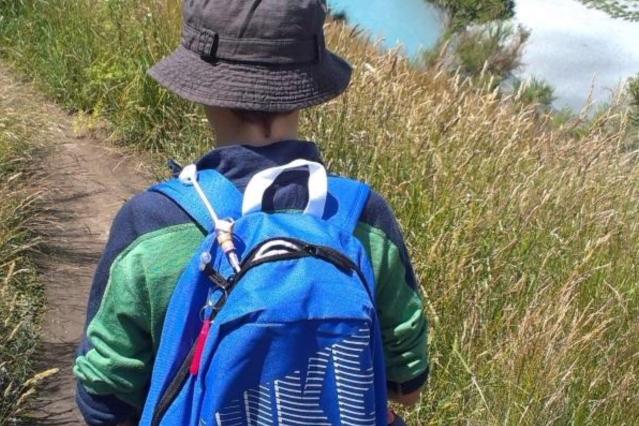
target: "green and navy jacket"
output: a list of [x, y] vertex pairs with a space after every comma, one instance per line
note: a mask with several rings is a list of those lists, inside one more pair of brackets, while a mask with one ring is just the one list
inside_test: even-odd
[[[78, 381], [77, 397], [78, 405], [88, 423], [95, 425], [111, 425], [137, 415], [143, 406], [168, 304], [179, 277], [205, 236], [204, 231], [180, 208], [161, 193], [147, 191], [136, 195], [123, 206], [115, 218], [107, 244], [95, 274], [88, 304], [85, 335], [73, 369]], [[389, 390], [408, 394], [422, 386], [428, 377], [427, 335], [428, 329], [415, 277], [398, 223], [386, 201], [379, 194], [372, 192], [354, 233], [369, 254], [376, 278], [376, 306], [382, 331]], [[315, 143], [299, 141], [285, 141], [262, 147], [234, 145], [213, 150], [197, 163], [198, 170], [212, 168], [221, 173], [243, 191], [254, 174], [268, 168], [286, 164], [298, 158], [321, 162], [319, 151]], [[306, 188], [308, 173], [300, 170], [282, 174], [265, 196], [262, 209], [269, 211], [304, 209], [308, 195]]]

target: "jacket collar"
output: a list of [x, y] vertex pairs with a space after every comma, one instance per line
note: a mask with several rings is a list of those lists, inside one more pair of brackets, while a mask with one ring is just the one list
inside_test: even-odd
[[286, 164], [296, 159], [303, 159], [322, 163], [321, 155], [316, 144], [308, 141], [292, 140], [284, 140], [266, 146], [258, 147], [246, 145], [233, 145], [217, 148], [204, 155], [197, 163], [198, 169], [214, 169], [222, 174], [243, 190], [246, 185], [253, 175], [265, 169]]

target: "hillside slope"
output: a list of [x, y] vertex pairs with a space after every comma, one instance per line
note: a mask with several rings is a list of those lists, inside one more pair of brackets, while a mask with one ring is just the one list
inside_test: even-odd
[[[348, 28], [331, 24], [329, 44], [355, 65], [354, 82], [345, 97], [305, 113], [302, 135], [320, 143], [331, 168], [369, 181], [388, 198], [399, 215], [422, 285], [431, 326], [432, 379], [421, 403], [408, 417], [413, 424], [632, 424], [639, 416], [639, 338], [637, 276], [639, 244], [639, 172], [635, 142], [630, 139], [626, 115], [611, 109], [590, 122], [572, 121], [559, 128], [531, 108], [523, 108], [476, 83], [433, 69], [421, 72], [399, 57], [380, 54]], [[145, 70], [177, 43], [180, 16], [176, 1], [138, 1], [96, 2], [53, 0], [46, 3], [25, 0], [16, 5], [2, 6], [1, 53], [70, 109], [86, 111], [111, 121], [113, 133], [123, 143], [188, 161], [212, 145], [201, 111], [165, 93], [144, 75]]]

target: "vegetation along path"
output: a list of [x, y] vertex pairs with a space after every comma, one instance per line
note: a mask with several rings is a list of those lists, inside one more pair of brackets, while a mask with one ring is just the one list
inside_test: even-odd
[[95, 266], [104, 245], [113, 216], [125, 200], [135, 192], [144, 188], [151, 180], [150, 174], [143, 168], [142, 163], [124, 154], [93, 135], [82, 134], [74, 129], [74, 119], [59, 108], [38, 96], [28, 85], [20, 84], [16, 85], [5, 68], [0, 67], [0, 90], [23, 90], [34, 95], [24, 97], [24, 104], [16, 106], [30, 112], [35, 109], [48, 116], [52, 127], [48, 140], [42, 141], [45, 148], [43, 159], [45, 189], [41, 187], [51, 222], [45, 231], [46, 250], [40, 264], [47, 302], [42, 329], [42, 359], [38, 360], [40, 370], [59, 368], [59, 372], [47, 381], [39, 393], [34, 415], [40, 419], [42, 424], [68, 425], [83, 424], [74, 404], [74, 381], [71, 368], [76, 350], [83, 330], [86, 303]]

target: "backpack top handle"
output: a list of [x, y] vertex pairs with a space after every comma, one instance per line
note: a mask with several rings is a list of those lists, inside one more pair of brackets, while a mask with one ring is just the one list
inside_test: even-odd
[[328, 189], [328, 179], [326, 170], [323, 165], [317, 162], [301, 159], [297, 159], [285, 165], [266, 169], [254, 175], [246, 187], [243, 198], [242, 209], [243, 215], [253, 212], [261, 211], [264, 194], [280, 175], [287, 171], [303, 167], [308, 167], [309, 173], [308, 187], [309, 199], [306, 207], [303, 213], [322, 218], [325, 212]]

